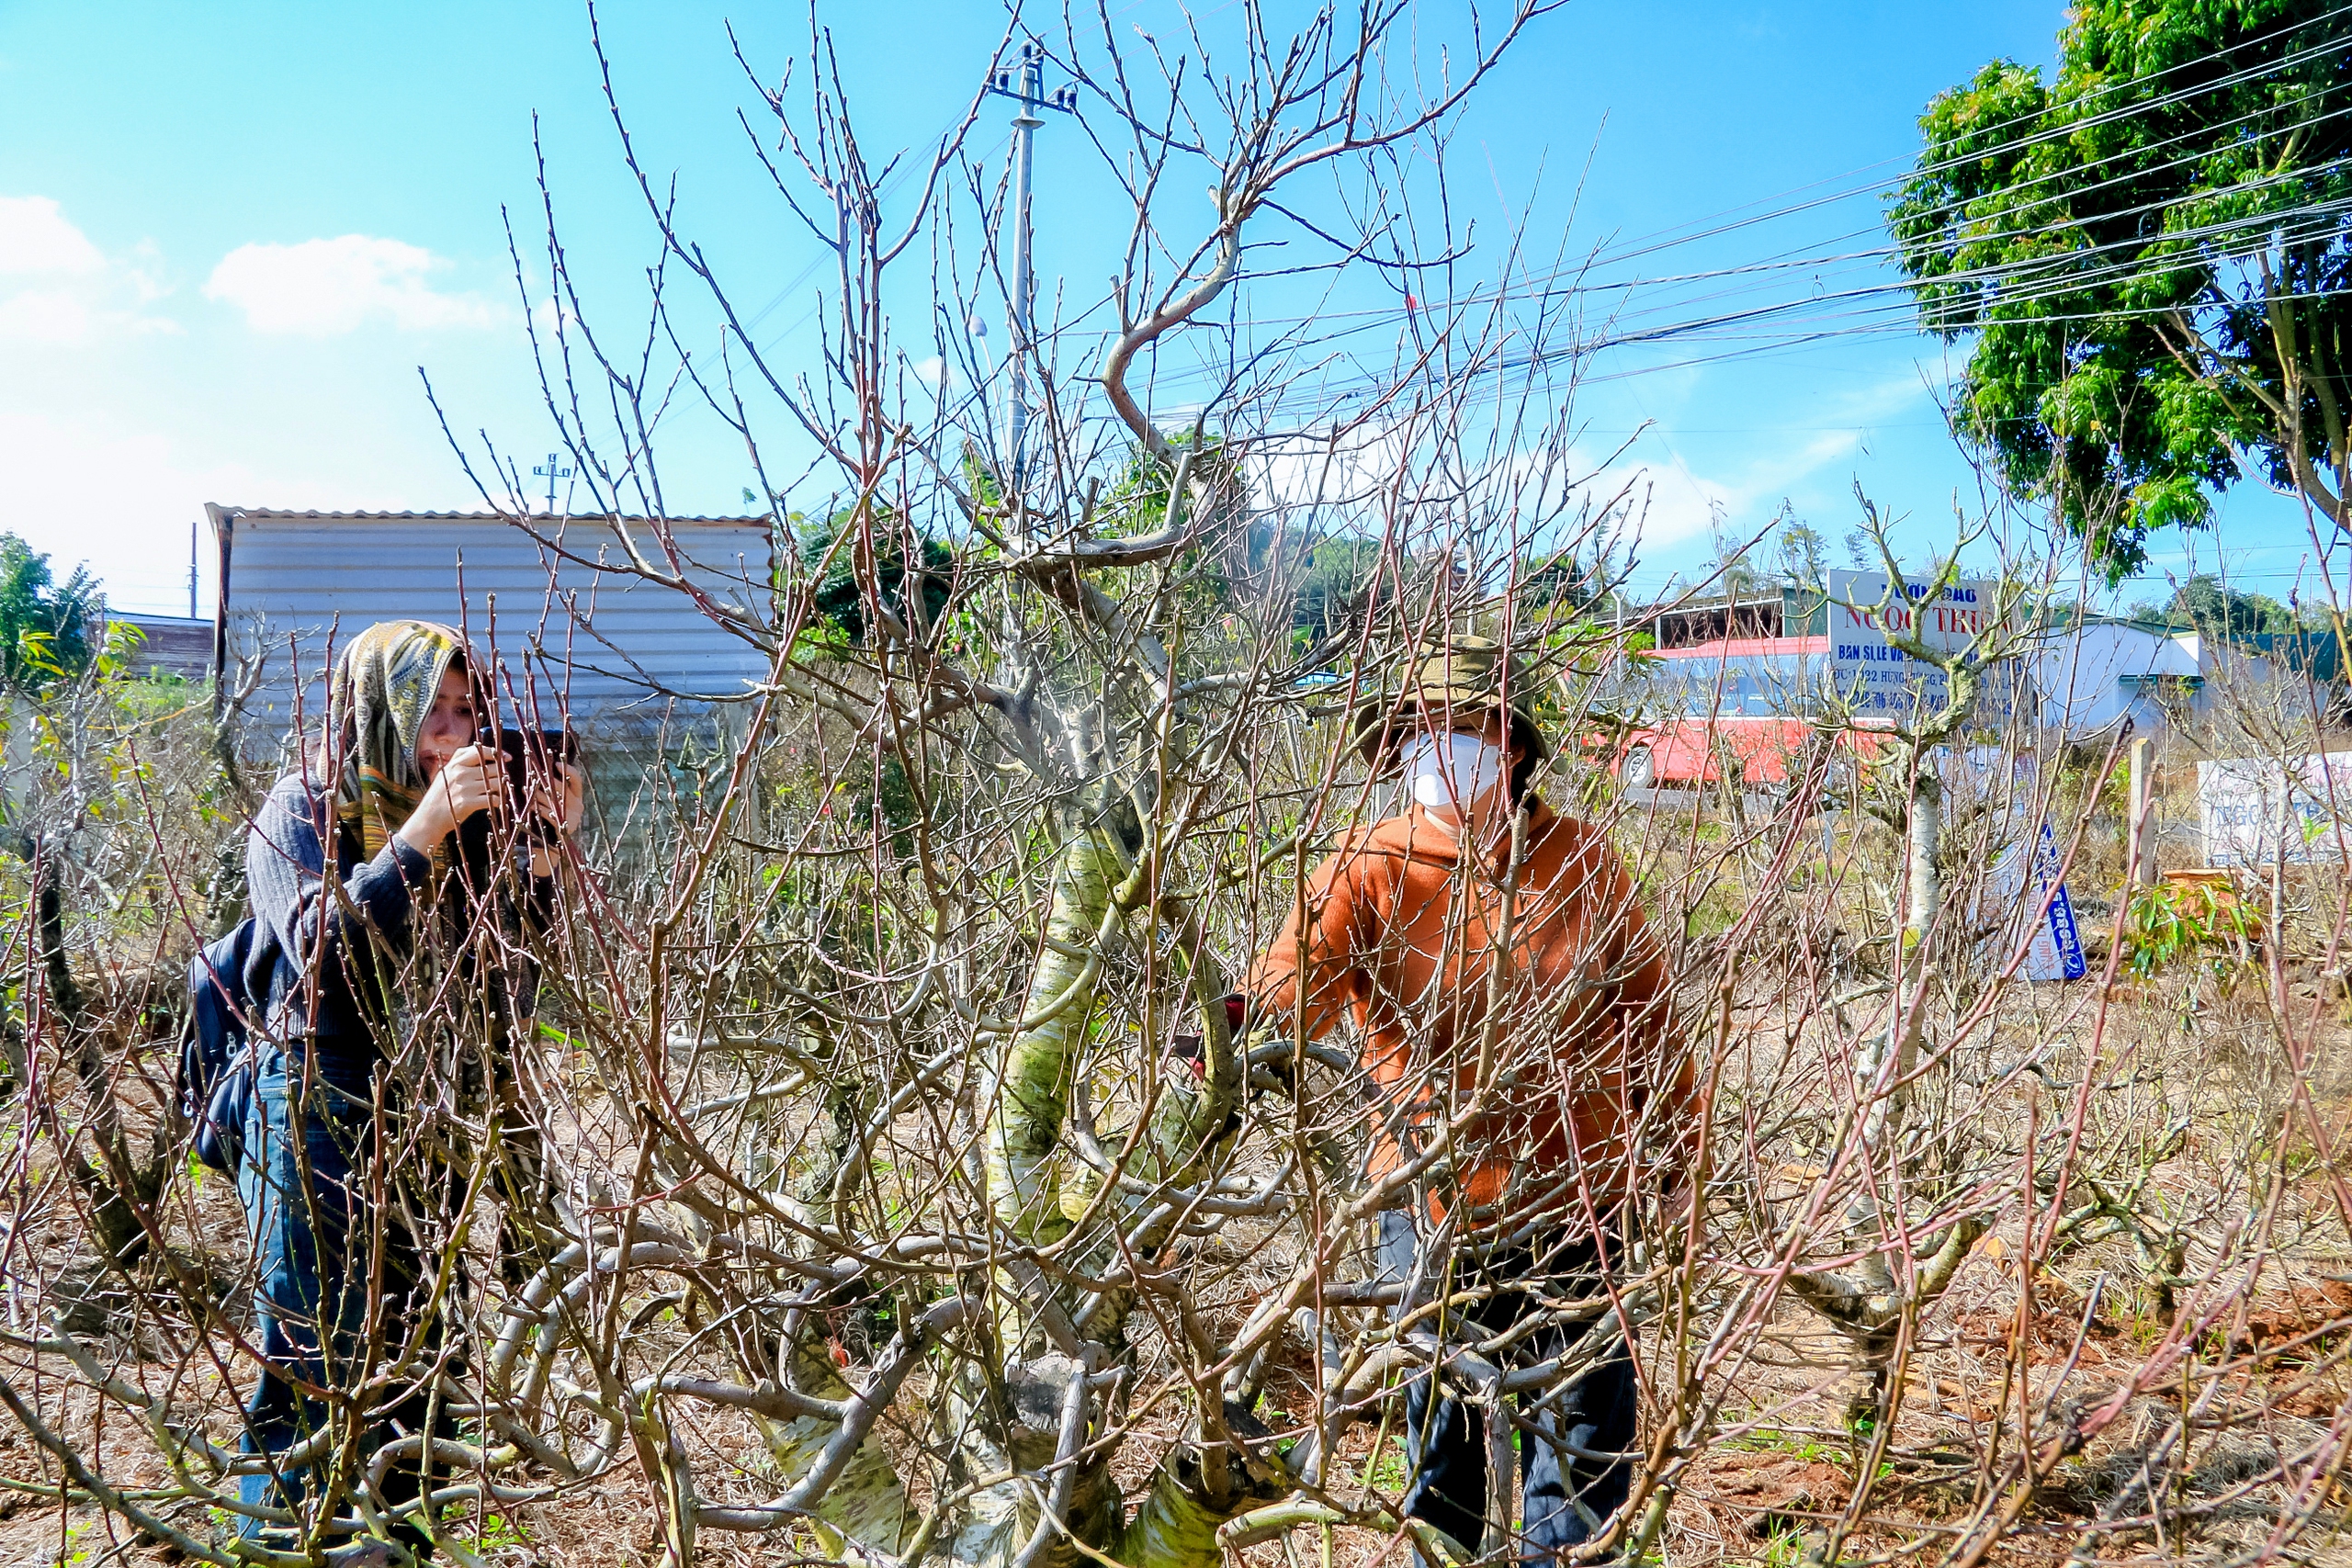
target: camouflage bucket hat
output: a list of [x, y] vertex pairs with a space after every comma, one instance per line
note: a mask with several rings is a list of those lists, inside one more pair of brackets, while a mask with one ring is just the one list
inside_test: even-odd
[[1533, 680], [1521, 660], [1494, 640], [1465, 635], [1435, 646], [1425, 646], [1415, 655], [1397, 688], [1360, 703], [1350, 721], [1354, 743], [1378, 774], [1396, 766], [1397, 749], [1424, 728], [1423, 715], [1476, 716], [1493, 711], [1506, 714], [1511, 739], [1524, 747], [1530, 762], [1548, 761], [1552, 750], [1532, 714]]

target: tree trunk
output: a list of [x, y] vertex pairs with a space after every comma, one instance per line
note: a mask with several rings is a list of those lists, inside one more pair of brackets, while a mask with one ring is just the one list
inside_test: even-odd
[[1913, 782], [1906, 839], [1908, 893], [1904, 943], [1906, 953], [1919, 953], [1942, 904], [1942, 888], [1938, 862], [1942, 825], [1942, 793], [1940, 781], [1926, 770], [1923, 751], [1920, 771]]

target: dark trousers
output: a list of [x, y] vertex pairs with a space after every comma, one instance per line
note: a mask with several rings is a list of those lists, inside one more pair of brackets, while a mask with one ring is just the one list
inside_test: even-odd
[[[256, 1332], [265, 1369], [249, 1401], [240, 1451], [252, 1456], [281, 1453], [324, 1428], [326, 1406], [296, 1385], [356, 1393], [403, 1352], [431, 1283], [415, 1242], [390, 1192], [379, 1193], [375, 1113], [345, 1072], [312, 1071], [306, 1084], [301, 1061], [271, 1052], [260, 1065], [247, 1117], [239, 1184], [256, 1263]], [[294, 1465], [241, 1478], [241, 1501], [258, 1506], [291, 1508], [312, 1489], [311, 1466]], [[361, 1460], [389, 1436], [423, 1432], [429, 1401], [420, 1389], [374, 1411], [359, 1447]], [[388, 1476], [382, 1501], [394, 1504], [415, 1496], [424, 1466], [408, 1463]], [[249, 1536], [266, 1527], [250, 1516], [239, 1516], [239, 1529]], [[378, 1303], [374, 1349], [368, 1333], [371, 1303]]]
[[[1522, 1415], [1531, 1430], [1518, 1433], [1523, 1491], [1521, 1561], [1540, 1563], [1594, 1537], [1596, 1526], [1626, 1502], [1634, 1468], [1631, 1458], [1589, 1458], [1592, 1455], [1629, 1455], [1635, 1437], [1637, 1387], [1630, 1345], [1623, 1340], [1616, 1350], [1576, 1382]], [[1484, 1411], [1447, 1394], [1427, 1371], [1407, 1384], [1407, 1456], [1412, 1471], [1403, 1511], [1433, 1526], [1475, 1552], [1486, 1529], [1490, 1506]], [[1425, 1302], [1449, 1290], [1516, 1283], [1540, 1272], [1549, 1296], [1577, 1293], [1579, 1273], [1592, 1291], [1598, 1254], [1592, 1241], [1510, 1248], [1482, 1256], [1457, 1246], [1452, 1260], [1426, 1253], [1410, 1215], [1392, 1211], [1380, 1215], [1378, 1266], [1383, 1280], [1419, 1280], [1410, 1297]], [[1507, 1289], [1465, 1308], [1448, 1328], [1458, 1335], [1465, 1325], [1491, 1337], [1543, 1308], [1526, 1291]], [[1539, 1329], [1519, 1343], [1510, 1359], [1532, 1364], [1561, 1355], [1590, 1328], [1589, 1321]]]

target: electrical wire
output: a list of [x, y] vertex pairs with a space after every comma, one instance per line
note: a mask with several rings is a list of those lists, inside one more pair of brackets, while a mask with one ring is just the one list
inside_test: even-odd
[[[2057, 252], [2046, 256], [1956, 271], [1925, 281], [1937, 287], [1958, 289], [1989, 286], [1994, 297], [1975, 303], [1974, 313], [2008, 312], [2044, 299], [2084, 291], [2128, 276], [2156, 277], [2213, 265], [2212, 243], [2219, 243], [2222, 260], [2241, 259], [2264, 247], [2327, 236], [2335, 231], [2346, 204], [2338, 200], [2229, 218], [2214, 223]], [[1674, 339], [1721, 339], [1726, 327], [1784, 314], [1817, 312], [1829, 305], [1886, 299], [1878, 315], [1899, 314], [1900, 320], [1874, 320], [1868, 313], [1858, 322], [1772, 334], [1769, 344], [1808, 343], [1862, 332], [1912, 331], [1920, 282], [1888, 279], [1853, 288], [1815, 291], [1805, 296], [1628, 331], [1623, 311], [1613, 318], [1622, 330], [1576, 344], [1563, 353], [1589, 355], [1603, 349]], [[1846, 270], [1900, 253], [1890, 245], [1836, 256], [1753, 264], [1662, 279], [1581, 280], [1573, 289], [1527, 289], [1516, 298], [1537, 301], [1570, 293], [1622, 292], [1714, 279], [1782, 274], [1803, 265], [1821, 273]], [[2096, 217], [2101, 223], [2323, 177], [2352, 164], [2352, 159], [2342, 158], [2216, 190], [2197, 191]], [[2085, 260], [2135, 251], [2153, 244], [2204, 245], [2204, 250], [2186, 251], [2174, 265], [2151, 267], [2139, 254], [2086, 269]], [[2082, 229], [2085, 221], [2072, 216], [2004, 236], [2012, 242]], [[1634, 312], [1632, 322], [1668, 315], [1701, 301], [1667, 300]], [[1999, 210], [2007, 213], [2052, 200], [2044, 195]], [[2296, 130], [2340, 117], [2349, 108], [2297, 124]], [[2089, 319], [2142, 312], [2103, 311], [2059, 320]], [[1394, 310], [1363, 312], [1374, 321], [1395, 320]], [[2260, 240], [2255, 246], [2231, 244], [2239, 235]], [[2141, 178], [2160, 171], [2136, 170], [2118, 179]], [[1334, 321], [1352, 312], [1325, 312], [1318, 320]], [[1701, 299], [1738, 297], [1736, 288]], [[1319, 341], [1334, 342], [1344, 333], [1326, 333]], [[1500, 290], [1487, 290], [1485, 298], [1510, 298]], [[1367, 377], [1353, 379], [1369, 386], [1379, 378]], [[1751, 344], [1735, 352], [1743, 355], [1757, 352]], [[1261, 319], [1255, 325], [1280, 324]]]
[[[1913, 165], [1908, 177], [1939, 174], [1975, 162], [2009, 155], [2056, 138], [2170, 107], [2202, 94], [2241, 85], [2309, 60], [2339, 53], [2346, 40], [2335, 37], [2262, 67], [2253, 68], [2151, 100], [2145, 100], [1934, 164]], [[1626, 248], [1595, 254], [1594, 265], [1611, 265], [1865, 196], [1882, 194], [1877, 181], [1728, 222], [1737, 207], [1695, 222], [1712, 226], [1679, 234], [1680, 224], [1630, 242]], [[2175, 73], [2219, 61], [2232, 53], [2352, 13], [2352, 3], [2324, 14], [2183, 62], [2147, 75], [2122, 78], [2096, 89], [2095, 94], [2143, 86]], [[1831, 178], [1850, 179], [1902, 160], [1891, 156]], [[2046, 118], [2046, 109], [1994, 123], [1993, 130]], [[1782, 194], [1792, 195], [1811, 186]]]
[[[2189, 242], [2222, 236], [2236, 227], [2278, 237], [2277, 224], [2300, 215], [2326, 209], [2305, 208], [2254, 215], [2196, 230], [2132, 238], [2101, 246], [2077, 247], [2026, 262], [1956, 271], [1928, 281], [1939, 287], [1960, 288], [1983, 282], [2003, 287], [1995, 308], [2009, 308], [2059, 293], [2075, 292], [2127, 275], [2149, 276], [2145, 263], [2137, 259], [2102, 272], [2081, 272], [2083, 258], [2148, 243]], [[1453, 308], [1463, 309], [1491, 300], [1541, 301], [1564, 296], [1667, 289], [1702, 281], [1773, 276], [1802, 269], [1834, 275], [1901, 254], [1902, 246], [1887, 245], [1828, 255], [1810, 254], [1655, 278], [1592, 279], [1580, 263], [1578, 281], [1568, 289], [1520, 287], [1473, 291]], [[1747, 311], [1723, 312], [1695, 320], [1677, 319], [1666, 327], [1638, 333], [1623, 331], [1577, 345], [1582, 352], [1668, 337], [1703, 336], [1712, 327], [1747, 318], [1819, 309], [1825, 302], [1884, 296], [1897, 298], [1906, 321], [1916, 305], [1917, 284], [1908, 279], [1891, 279], [1854, 289], [1815, 291], [1796, 300], [1782, 299]], [[2196, 201], [2232, 197], [2320, 178], [2352, 165], [2352, 158], [2341, 158], [2215, 190], [2194, 192], [2096, 216], [2103, 224]], [[2152, 168], [2140, 168], [2060, 194], [2040, 193], [1990, 212], [1972, 214], [1972, 223], [1989, 223], [2004, 216], [2163, 173], [2198, 160], [2203, 153], [2191, 153]], [[1373, 325], [1398, 319], [1394, 306], [1357, 311], [1319, 312], [1314, 317], [1255, 318], [1253, 328], [1359, 319]], [[1692, 304], [1737, 297], [1737, 289], [1713, 295], [1647, 304], [1629, 318], [1621, 313], [1611, 319], [1621, 324], [1688, 311]], [[2002, 236], [2013, 243], [2081, 228], [2084, 220], [2071, 216]], [[2239, 125], [2257, 116], [2250, 115], [2153, 143], [2150, 151]], [[2349, 106], [2267, 134], [2302, 130], [2352, 113]], [[2020, 279], [2036, 283], [2043, 274], [2055, 279], [2050, 288], [2018, 292], [2014, 286]], [[2211, 258], [2195, 256], [2154, 275], [2205, 265]], [[1326, 345], [1351, 333], [1326, 333], [1315, 342]], [[1207, 369], [1177, 375], [1192, 381], [1212, 373]], [[1801, 341], [1818, 341], [1823, 333], [1806, 332]], [[1556, 278], [1568, 268], [1536, 276]]]
[[[1871, 170], [1900, 162], [1891, 158], [1781, 193], [1768, 211], [1746, 213], [1754, 202], [1648, 234], [1509, 284], [1473, 290], [1449, 305], [1456, 310], [1491, 305], [1542, 309], [1566, 299], [1623, 296], [1606, 331], [1552, 350], [1530, 350], [1481, 360], [1480, 374], [1532, 369], [1607, 352], [1676, 343], [1722, 344], [1721, 353], [1577, 378], [1590, 382], [1792, 350], [1838, 339], [1917, 332], [1921, 287], [1991, 293], [1969, 304], [1973, 317], [2019, 310], [2132, 276], [2154, 278], [2208, 266], [2252, 253], [2228, 242], [2245, 235], [2313, 237], [2335, 227], [2346, 203], [2319, 203], [1949, 273], [1926, 280], [1886, 278], [1838, 288], [1822, 285], [1872, 271], [1907, 248], [1894, 243], [1823, 253], [1818, 243], [1726, 266], [1648, 277], [1595, 276], [1623, 264], [1884, 192], [1880, 182], [1852, 183]], [[1942, 160], [1913, 163], [1905, 178], [1913, 182], [2097, 128], [2153, 117], [2199, 97], [2279, 75], [2352, 46], [2352, 35], [2330, 37], [2223, 74], [2052, 126], [2046, 107], [1974, 130], [1977, 138], [2030, 126], [2024, 133]], [[1248, 329], [1317, 327], [1322, 329], [1273, 347], [1285, 357], [1340, 349], [1351, 339], [1398, 324], [1397, 308], [1251, 319]], [[2174, 170], [2209, 154], [2195, 151], [2066, 190], [2021, 193], [2006, 206], [1972, 213], [1963, 198], [1917, 209], [1913, 216], [1963, 215], [1971, 228]], [[2352, 3], [2144, 74], [2102, 84], [2074, 100], [2077, 107], [2112, 93], [2135, 92], [2352, 14]], [[1399, 382], [1368, 370], [1317, 383], [1299, 381], [1251, 404], [1263, 411], [1307, 394], [1328, 411]], [[2096, 216], [2104, 224], [2223, 195], [2235, 196], [2325, 176], [2352, 164], [2349, 157], [2215, 191], [2202, 191]], [[1230, 384], [1229, 364], [1167, 370], [1153, 363], [1148, 379], [1155, 389]], [[2141, 156], [2241, 127], [2278, 111], [2267, 105], [2216, 126], [2199, 125], [2134, 150]], [[2103, 261], [2157, 243], [2205, 246], [2168, 266], [2150, 267], [2143, 257]], [[1736, 304], [1797, 272], [1814, 274], [1816, 287], [1802, 296]], [[820, 254], [745, 323], [756, 328], [831, 258]], [[2084, 221], [2071, 215], [1999, 236], [2013, 243], [2083, 229]], [[2253, 135], [2255, 143], [2352, 114], [2350, 106]], [[2052, 322], [2171, 312], [2158, 307], [2036, 317]], [[823, 310], [822, 299], [767, 342], [772, 350]], [[1876, 222], [1831, 237], [1833, 246], [1883, 230]], [[1799, 201], [1782, 199], [1839, 181], [1843, 188]], [[885, 183], [886, 197], [914, 172], [910, 163]], [[1057, 330], [1063, 335], [1096, 313], [1090, 309]], [[1688, 292], [1707, 283], [1728, 285], [1707, 294]]]

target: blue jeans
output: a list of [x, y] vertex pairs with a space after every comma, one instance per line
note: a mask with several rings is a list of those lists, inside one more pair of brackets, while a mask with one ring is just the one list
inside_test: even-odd
[[[300, 1386], [355, 1393], [400, 1355], [413, 1329], [426, 1280], [415, 1240], [399, 1221], [400, 1204], [379, 1186], [378, 1126], [359, 1074], [347, 1064], [321, 1059], [306, 1081], [301, 1060], [270, 1050], [257, 1066], [238, 1179], [257, 1269], [255, 1309], [258, 1347], [266, 1366], [249, 1402], [240, 1451], [246, 1455], [280, 1453], [323, 1428], [327, 1406]], [[308, 1465], [241, 1478], [241, 1501], [260, 1506], [292, 1507], [305, 1497], [312, 1482]], [[428, 1404], [421, 1389], [375, 1415], [369, 1425], [373, 1438], [422, 1431]], [[404, 1467], [387, 1480], [386, 1503], [415, 1496], [421, 1468]], [[249, 1516], [239, 1516], [239, 1529], [249, 1536], [266, 1527]], [[380, 1298], [373, 1349], [369, 1344], [369, 1307]], [[362, 1459], [377, 1443], [362, 1439]]]
[[[1606, 1520], [1629, 1496], [1634, 1467], [1632, 1457], [1592, 1459], [1581, 1455], [1629, 1455], [1635, 1437], [1638, 1393], [1630, 1343], [1622, 1342], [1610, 1357], [1525, 1417], [1535, 1430], [1519, 1433], [1523, 1495], [1521, 1562], [1546, 1562], [1597, 1533], [1587, 1519]], [[1407, 1457], [1413, 1470], [1403, 1511], [1435, 1527], [1475, 1553], [1487, 1522], [1488, 1472], [1483, 1412], [1433, 1387], [1436, 1379], [1426, 1371], [1407, 1384]], [[1552, 1296], [1577, 1293], [1575, 1275], [1596, 1279], [1597, 1247], [1588, 1240], [1544, 1247], [1540, 1257], [1524, 1247], [1476, 1258], [1465, 1248], [1455, 1254], [1451, 1289], [1518, 1281], [1540, 1271]], [[1393, 1210], [1381, 1213], [1377, 1265], [1383, 1280], [1409, 1280], [1420, 1266], [1428, 1275], [1413, 1294], [1425, 1301], [1442, 1286], [1445, 1258], [1425, 1256], [1410, 1215]], [[1457, 1320], [1494, 1335], [1543, 1307], [1525, 1291], [1501, 1290], [1464, 1310]], [[1533, 1364], [1562, 1354], [1590, 1328], [1589, 1321], [1542, 1328], [1521, 1342], [1515, 1355]]]

